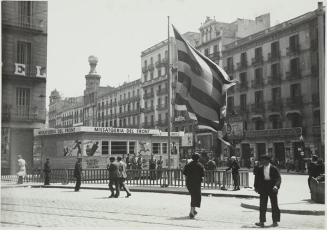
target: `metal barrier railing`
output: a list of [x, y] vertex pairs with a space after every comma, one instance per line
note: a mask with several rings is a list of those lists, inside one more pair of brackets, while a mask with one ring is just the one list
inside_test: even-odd
[[[181, 169], [175, 169], [169, 170], [165, 169], [159, 170], [147, 170], [131, 169], [127, 171], [126, 184], [132, 186], [159, 186], [163, 187], [167, 186], [178, 187], [185, 187], [185, 178]], [[202, 185], [203, 188], [210, 189], [228, 188], [233, 185], [233, 181], [231, 172], [227, 172], [224, 170], [210, 170], [206, 171]], [[109, 171], [104, 168], [102, 169], [83, 169], [82, 174], [82, 183], [87, 184], [109, 184]], [[74, 169], [52, 169], [50, 176], [50, 183], [59, 183], [66, 184], [75, 182]], [[24, 182], [43, 183], [44, 181], [44, 173], [40, 170], [30, 170], [24, 178]], [[239, 170], [239, 181], [241, 187], [249, 187], [249, 172], [246, 170]], [[1, 175], [1, 181], [6, 182], [17, 182], [18, 178], [16, 175]]]

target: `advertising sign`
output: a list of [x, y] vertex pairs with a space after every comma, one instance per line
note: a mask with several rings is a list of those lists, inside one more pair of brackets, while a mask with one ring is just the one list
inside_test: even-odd
[[226, 130], [227, 135], [229, 139], [242, 139], [244, 134], [243, 120], [242, 117], [236, 116], [234, 117], [230, 117], [228, 120]]
[[89, 140], [85, 140], [84, 139], [83, 144], [85, 148], [84, 147], [87, 156], [100, 156], [101, 154], [101, 142], [99, 141]]
[[193, 146], [193, 134], [191, 133], [185, 133], [183, 137], [182, 135], [182, 147], [189, 147]]

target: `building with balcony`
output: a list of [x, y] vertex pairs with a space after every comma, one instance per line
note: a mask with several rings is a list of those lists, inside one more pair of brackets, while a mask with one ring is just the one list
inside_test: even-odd
[[324, 63], [320, 59], [325, 51], [323, 37], [317, 35], [325, 33], [325, 26], [318, 23], [325, 14], [323, 6], [319, 3], [318, 9], [235, 41], [229, 44], [225, 45], [223, 53], [223, 64], [225, 69], [234, 79], [238, 79], [240, 83], [228, 91], [228, 110], [230, 116], [238, 116], [242, 118], [244, 131], [239, 139], [233, 143], [243, 162], [248, 162], [250, 157], [254, 155], [257, 160], [261, 154], [269, 154], [283, 165], [288, 161], [297, 163], [314, 153], [323, 156], [322, 141], [320, 135], [321, 123], [320, 110], [325, 108], [319, 103], [320, 93], [319, 82], [324, 76]]
[[[177, 59], [175, 39], [171, 36], [170, 41], [170, 67], [168, 65], [168, 40], [163, 41], [145, 50], [141, 54], [142, 71], [141, 84], [141, 98], [140, 102], [141, 108], [141, 124], [143, 128], [156, 128], [164, 131], [168, 131], [168, 116], [172, 116], [173, 112], [171, 108], [171, 115], [168, 114], [168, 106], [171, 106], [168, 100], [168, 75], [167, 71], [172, 67], [176, 67], [176, 63]], [[198, 45], [199, 34], [192, 32], [188, 32], [182, 35], [194, 46]], [[172, 83], [176, 78], [175, 73], [171, 73]], [[173, 99], [174, 94], [172, 90], [171, 94]]]
[[[202, 53], [208, 57], [213, 61], [219, 65], [223, 64], [222, 63], [222, 52], [225, 45], [232, 42], [236, 40], [270, 27], [270, 14], [265, 14], [257, 17], [253, 20], [247, 19], [238, 19], [230, 23], [220, 22], [213, 18], [207, 17], [204, 23], [202, 23], [199, 29], [200, 33], [200, 40], [196, 47]], [[231, 68], [229, 71], [233, 71]]]
[[97, 127], [113, 127], [136, 128], [140, 128], [140, 79], [134, 81], [126, 83], [114, 89], [97, 96]]
[[113, 127], [136, 128], [140, 127], [140, 79], [134, 81], [125, 83], [118, 87], [104, 86], [100, 86], [100, 82], [101, 76], [96, 71], [96, 67], [98, 60], [95, 56], [90, 56], [88, 60], [90, 65], [90, 72], [85, 76], [86, 82], [84, 93], [84, 95], [75, 97], [62, 98], [56, 89], [52, 91], [49, 100], [49, 128], [63, 128], [83, 126], [106, 127]]
[[44, 126], [46, 119], [46, 87], [47, 49], [47, 21], [48, 9], [47, 2], [25, 1], [1, 1], [2, 11], [2, 97], [1, 150], [1, 165], [2, 173], [8, 173], [15, 174], [17, 171], [17, 155], [22, 155], [29, 167], [33, 166], [33, 157], [40, 159], [40, 156], [33, 156], [33, 134], [33, 130]]

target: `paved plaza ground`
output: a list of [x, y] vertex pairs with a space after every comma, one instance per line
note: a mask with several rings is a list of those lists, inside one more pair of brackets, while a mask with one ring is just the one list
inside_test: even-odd
[[[109, 192], [105, 190], [82, 190], [78, 192], [63, 188], [41, 188], [21, 187], [1, 188], [1, 227], [9, 228], [14, 227], [30, 228], [37, 227], [49, 228], [52, 227], [76, 227], [80, 229], [99, 227], [104, 227], [112, 229], [187, 229], [199, 228], [230, 229], [255, 228], [252, 224], [258, 220], [259, 211], [243, 208], [239, 205], [247, 199], [240, 198], [224, 197], [203, 197], [202, 206], [199, 210], [199, 213], [195, 220], [190, 220], [188, 217], [190, 197], [187, 195], [152, 193], [134, 192], [130, 198], [124, 198], [124, 192], [122, 192], [121, 197], [117, 199], [113, 198], [108, 198]], [[324, 228], [324, 216], [311, 216], [288, 214], [282, 214], [281, 221], [279, 228], [286, 229], [303, 229]], [[267, 224], [271, 224], [271, 213], [267, 213]]]

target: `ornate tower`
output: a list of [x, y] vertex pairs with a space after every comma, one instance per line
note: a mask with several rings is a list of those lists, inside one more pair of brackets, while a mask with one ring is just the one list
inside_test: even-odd
[[92, 91], [96, 91], [100, 85], [100, 80], [101, 76], [97, 74], [96, 70], [96, 66], [98, 62], [98, 58], [92, 55], [88, 57], [88, 59], [90, 66], [90, 70], [89, 74], [85, 75], [86, 81], [86, 86], [85, 91], [88, 92]]

